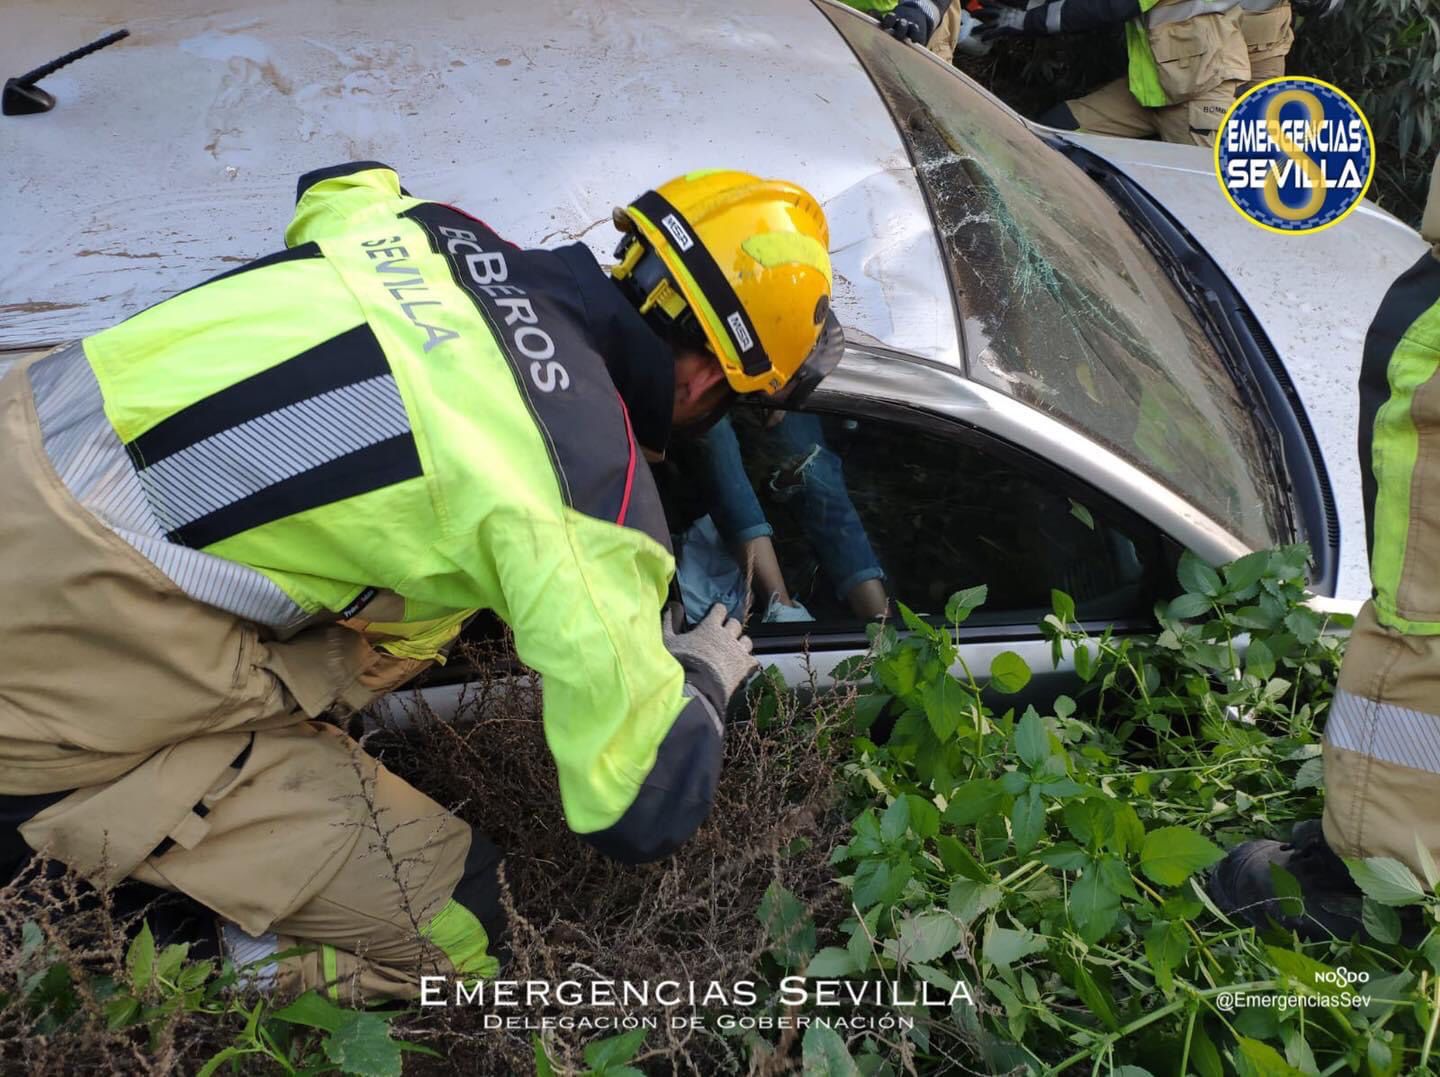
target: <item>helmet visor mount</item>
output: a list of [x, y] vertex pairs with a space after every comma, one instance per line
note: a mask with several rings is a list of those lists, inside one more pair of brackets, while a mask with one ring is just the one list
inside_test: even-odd
[[842, 328], [832, 309], [827, 310], [818, 339], [809, 354], [785, 385], [773, 393], [754, 392], [747, 397], [762, 405], [795, 410], [799, 409], [822, 381], [835, 369], [843, 355], [845, 342]]
[[[663, 253], [656, 245], [656, 239], [646, 235], [647, 246], [667, 264], [668, 274], [678, 294], [685, 296], [692, 313], [699, 323], [711, 322], [709, 335], [717, 336], [713, 349], [728, 369], [738, 365], [748, 377], [758, 377], [774, 372], [774, 365], [749, 314], [726, 275], [683, 214], [655, 190], [650, 190], [638, 197], [628, 210], [643, 220], [664, 245]], [[678, 276], [686, 277], [685, 283], [674, 280]]]

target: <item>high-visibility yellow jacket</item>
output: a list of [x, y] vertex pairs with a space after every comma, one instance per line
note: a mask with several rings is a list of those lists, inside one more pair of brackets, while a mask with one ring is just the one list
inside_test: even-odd
[[1249, 59], [1241, 24], [1241, 0], [1138, 0], [1138, 13], [1126, 22], [1129, 88], [1139, 104], [1152, 108], [1183, 103], [1228, 81], [1244, 81], [1250, 76]]
[[1026, 33], [1032, 35], [1083, 32], [1124, 23], [1128, 58], [1128, 86], [1138, 103], [1147, 107], [1162, 107], [1184, 103], [1229, 81], [1244, 81], [1250, 78], [1249, 56], [1241, 20], [1247, 5], [1269, 4], [1280, 0], [1051, 0], [1028, 9], [1025, 18]]
[[720, 721], [663, 646], [659, 614], [674, 567], [661, 508], [631, 425], [648, 424], [664, 447], [672, 395], [670, 354], [583, 247], [521, 251], [458, 209], [409, 197], [389, 167], [367, 161], [303, 176], [285, 248], [170, 299], [84, 341], [84, 363], [60, 376], [45, 414], [96, 439], [97, 468], [125, 461], [124, 479], [77, 491], [83, 502], [192, 596], [285, 635], [319, 616], [368, 618], [363, 607], [386, 595], [388, 613], [368, 627], [393, 654], [423, 659], [437, 655], [475, 610], [491, 609], [512, 627], [520, 659], [543, 675], [544, 720], [569, 825], [611, 854], [633, 861], [661, 855], [689, 836], [706, 815], [719, 769]]
[[[1359, 382], [1360, 401], [1359, 444], [1376, 619], [1382, 625], [1412, 636], [1440, 636], [1440, 585], [1432, 560], [1440, 550], [1440, 510], [1435, 503], [1437, 484], [1428, 472], [1440, 426], [1435, 390], [1440, 381], [1440, 242], [1436, 242], [1387, 292], [1367, 333]], [[1440, 165], [1437, 161], [1436, 182], [1440, 184]]]

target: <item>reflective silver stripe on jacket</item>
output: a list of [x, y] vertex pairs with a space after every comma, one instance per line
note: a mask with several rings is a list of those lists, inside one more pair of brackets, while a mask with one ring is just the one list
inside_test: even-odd
[[1329, 713], [1324, 735], [1330, 746], [1360, 753], [1375, 759], [1417, 770], [1440, 774], [1440, 716], [1367, 699], [1337, 688]]
[[391, 437], [409, 433], [408, 418], [394, 378], [388, 374], [325, 392], [219, 431], [138, 471], [138, 479], [161, 526], [172, 533], [195, 521], [283, 481]]
[[101, 390], [79, 342], [34, 363], [28, 371], [44, 449], [60, 479], [77, 501], [158, 568], [191, 598], [249, 620], [284, 630], [300, 623], [309, 616], [272, 580], [248, 566], [166, 541], [164, 527], [156, 516], [129, 457], [104, 412]]
[[1275, 9], [1288, 0], [1241, 0], [1240, 5], [1246, 13], [1261, 13]]
[[1187, 20], [1198, 16], [1222, 14], [1241, 4], [1243, 0], [1181, 0], [1181, 2], [1154, 7], [1143, 16], [1146, 27], [1152, 29], [1168, 24]]

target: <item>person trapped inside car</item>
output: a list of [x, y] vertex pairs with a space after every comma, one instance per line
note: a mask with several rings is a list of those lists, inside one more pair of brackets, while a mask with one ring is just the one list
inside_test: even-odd
[[[837, 362], [843, 341], [832, 310], [827, 220], [801, 187], [733, 171], [690, 172], [616, 210], [620, 262], [607, 273], [584, 246], [521, 250], [460, 209], [410, 196], [389, 166], [361, 161], [302, 176], [285, 246], [80, 341], [18, 362], [0, 380], [0, 548], [8, 606], [0, 643], [0, 827], [101, 885], [129, 878], [190, 896], [218, 914], [236, 963], [259, 960], [261, 982], [377, 997], [413, 995], [421, 972], [494, 975], [504, 946], [497, 848], [369, 757], [320, 715], [357, 710], [442, 657], [472, 614], [489, 608], [511, 626], [520, 658], [543, 675], [545, 727], [568, 826], [605, 854], [630, 863], [667, 856], [706, 819], [719, 773], [725, 712], [756, 665], [739, 625], [717, 608], [689, 632], [661, 621], [673, 569], [666, 525], [645, 458], [724, 411], [739, 393], [801, 397]], [[299, 942], [303, 953], [264, 963]]]
[[[850, 496], [839, 457], [826, 442], [818, 415], [775, 411], [756, 427], [746, 427], [747, 443], [766, 464], [771, 496], [779, 501], [797, 500], [804, 533], [835, 593], [862, 621], [884, 616], [889, 609], [883, 571]], [[714, 527], [754, 581], [764, 622], [813, 621], [810, 610], [792, 596], [772, 540], [774, 532], [747, 473], [740, 439], [728, 415], [697, 441], [699, 480]], [[680, 552], [682, 578], [686, 552]]]

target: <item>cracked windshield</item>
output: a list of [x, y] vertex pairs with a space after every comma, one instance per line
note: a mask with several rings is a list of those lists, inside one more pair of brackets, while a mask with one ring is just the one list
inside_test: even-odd
[[834, 19], [874, 78], [911, 150], [939, 226], [957, 295], [968, 375], [1081, 430], [1199, 506], [1253, 547], [1291, 540], [1260, 424], [1181, 296], [1104, 193], [1070, 164], [954, 72], [882, 35], [858, 33], [856, 19]]

